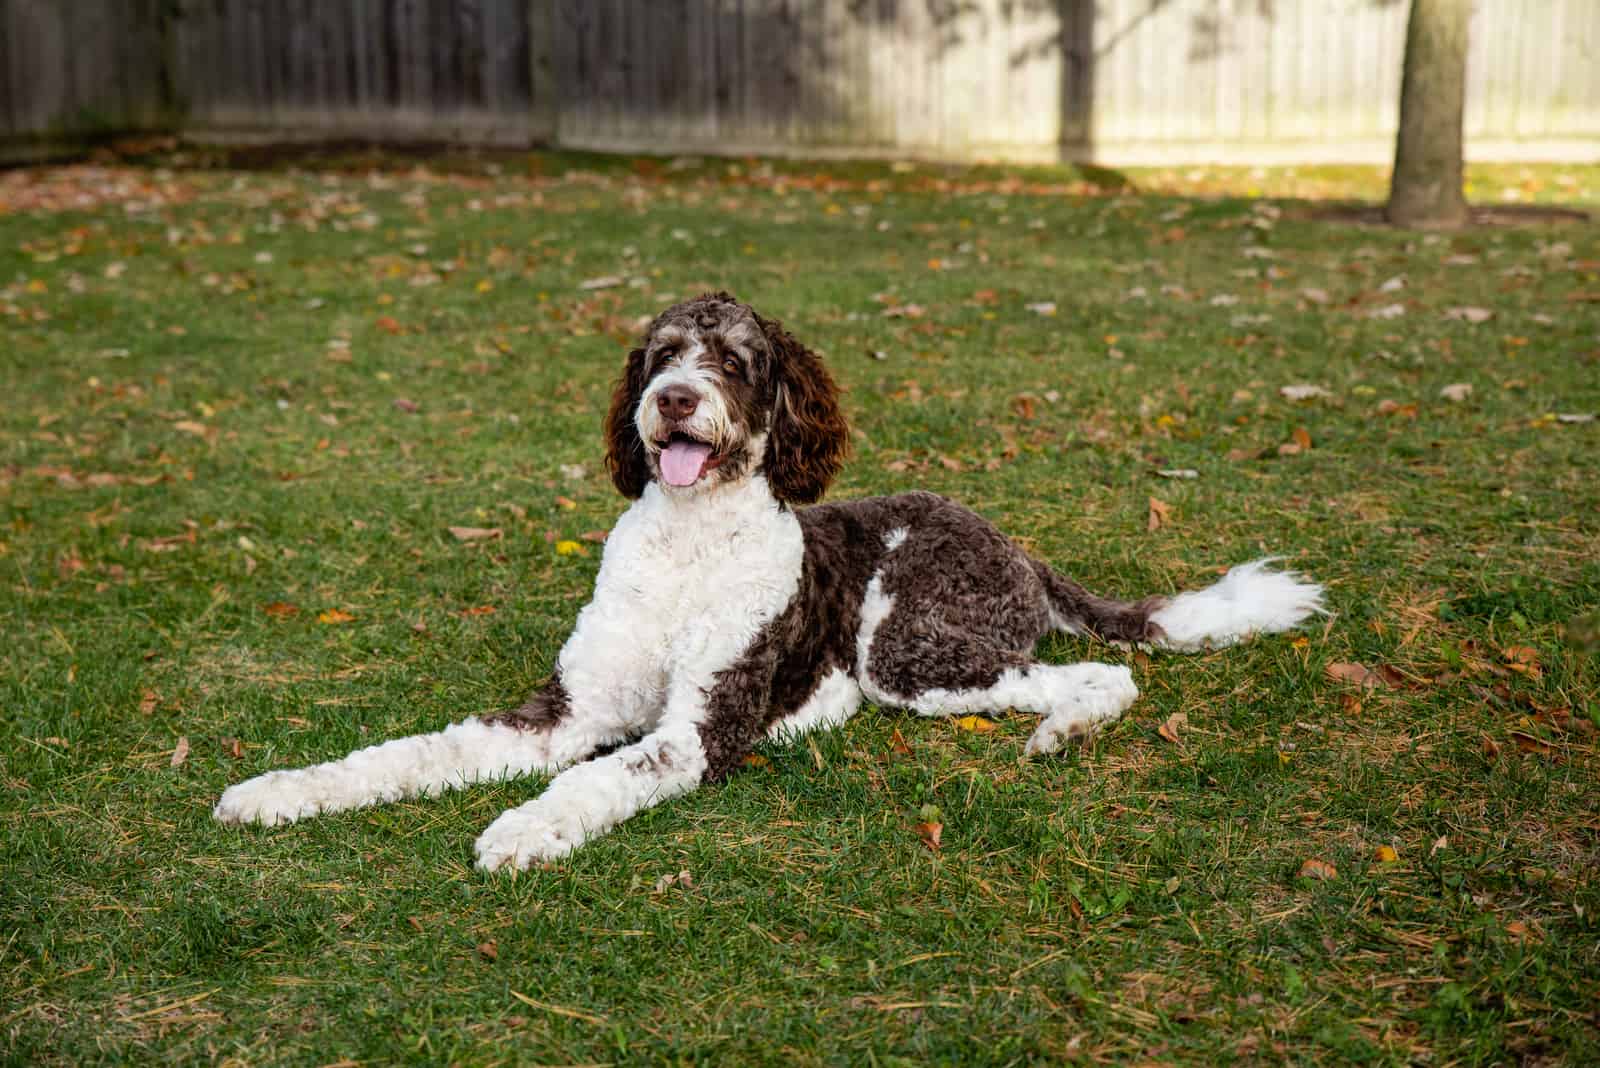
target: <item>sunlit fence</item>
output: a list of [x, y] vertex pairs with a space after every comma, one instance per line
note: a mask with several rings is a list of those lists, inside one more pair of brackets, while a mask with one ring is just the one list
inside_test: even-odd
[[[0, 0], [0, 150], [14, 157], [159, 128], [215, 139], [429, 141], [667, 152], [911, 155], [947, 158], [1255, 161], [1386, 159], [1395, 128], [1407, 0]], [[1467, 117], [1469, 154], [1484, 159], [1600, 159], [1600, 3], [1595, 0], [1477, 0], [1472, 24]]]

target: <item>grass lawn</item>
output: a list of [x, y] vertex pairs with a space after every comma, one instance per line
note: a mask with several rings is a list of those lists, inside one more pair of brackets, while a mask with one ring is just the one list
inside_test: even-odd
[[[1592, 634], [1600, 592], [1600, 364], [1600, 233], [1572, 222], [1425, 237], [1325, 220], [1310, 199], [1380, 193], [1377, 171], [1135, 172], [1132, 187], [1077, 172], [503, 157], [488, 165], [254, 171], [114, 168], [0, 173], [0, 575], [0, 829], [0, 1060], [33, 1064], [167, 1060], [241, 1063], [878, 1063], [1161, 1062], [1594, 1063], [1600, 1059], [1600, 697]], [[1031, 717], [1002, 717], [989, 732], [868, 709], [839, 731], [763, 754], [731, 782], [656, 808], [549, 869], [489, 878], [472, 870], [472, 839], [496, 815], [541, 790], [532, 778], [270, 830], [220, 827], [208, 813], [225, 784], [518, 703], [547, 671], [594, 579], [603, 533], [623, 507], [601, 469], [600, 417], [626, 343], [661, 306], [714, 287], [732, 289], [823, 352], [848, 391], [857, 446], [835, 498], [922, 487], [960, 498], [1094, 590], [1133, 596], [1207, 583], [1221, 566], [1272, 552], [1330, 586], [1331, 615], [1308, 632], [1202, 657], [1144, 656], [1058, 637], [1045, 657], [1132, 662], [1144, 696], [1124, 720], [1060, 759], [1020, 760]], [[1474, 196], [1600, 206], [1600, 168], [1476, 168]], [[918, 836], [929, 805], [943, 829], [937, 852]], [[460, 541], [449, 527], [498, 529], [500, 537]]]

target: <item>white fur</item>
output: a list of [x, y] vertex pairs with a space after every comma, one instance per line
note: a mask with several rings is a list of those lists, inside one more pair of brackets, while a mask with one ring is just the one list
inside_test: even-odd
[[853, 677], [840, 669], [835, 668], [822, 678], [812, 695], [798, 710], [773, 724], [768, 730], [768, 737], [777, 740], [790, 740], [806, 733], [839, 725], [851, 718], [858, 709], [862, 694], [859, 686]]
[[1223, 578], [1209, 588], [1178, 594], [1150, 617], [1166, 635], [1155, 643], [1158, 648], [1188, 652], [1229, 646], [1259, 633], [1276, 633], [1292, 629], [1314, 614], [1324, 612], [1322, 586], [1303, 581], [1294, 572], [1265, 570], [1272, 557], [1232, 568]]
[[270, 772], [226, 789], [212, 815], [221, 822], [279, 825], [321, 813], [345, 810], [536, 771], [547, 772], [578, 758], [606, 739], [584, 738], [577, 731], [561, 735], [542, 735], [469, 719], [434, 733], [397, 739], [351, 753], [343, 759], [306, 768]]
[[903, 544], [909, 534], [908, 527], [896, 527], [886, 533], [883, 540], [886, 552], [892, 552]]

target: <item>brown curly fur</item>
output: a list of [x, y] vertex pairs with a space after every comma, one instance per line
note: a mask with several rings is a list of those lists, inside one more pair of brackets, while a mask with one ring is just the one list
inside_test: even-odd
[[773, 355], [777, 387], [763, 468], [775, 497], [787, 504], [810, 504], [824, 494], [846, 459], [850, 442], [848, 426], [838, 401], [839, 390], [823, 362], [776, 322], [755, 315]]
[[630, 351], [624, 371], [614, 388], [605, 424], [606, 455], [605, 464], [615, 486], [624, 497], [635, 499], [641, 496], [651, 477], [644, 445], [636, 427], [634, 415], [647, 381], [645, 349], [637, 348]]

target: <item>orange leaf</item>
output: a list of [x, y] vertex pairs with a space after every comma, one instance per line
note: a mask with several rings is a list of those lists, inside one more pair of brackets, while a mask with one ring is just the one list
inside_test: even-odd
[[459, 614], [464, 618], [488, 615], [493, 614], [497, 611], [496, 606], [492, 605], [483, 605], [462, 610]]
[[935, 852], [939, 851], [942, 832], [942, 823], [936, 822], [922, 822], [914, 825], [914, 829], [925, 846]]
[[1307, 429], [1302, 426], [1298, 426], [1293, 431], [1291, 437], [1294, 443], [1298, 445], [1304, 450], [1309, 450], [1313, 447], [1311, 437]]
[[1508, 646], [1501, 651], [1507, 666], [1510, 670], [1536, 678], [1541, 676], [1540, 655], [1537, 649], [1526, 646]]
[[758, 768], [767, 766], [770, 762], [767, 758], [759, 754], [752, 753], [745, 756], [743, 762], [745, 766]]
[[393, 316], [384, 315], [377, 318], [375, 325], [381, 330], [392, 335], [396, 335], [402, 333], [404, 328]]
[[1147, 532], [1154, 532], [1170, 521], [1171, 509], [1170, 505], [1152, 496], [1148, 498]]
[[357, 617], [338, 609], [329, 609], [318, 614], [318, 622], [325, 625], [332, 625], [341, 624], [352, 621]]
[[477, 945], [476, 949], [480, 956], [491, 962], [496, 961], [498, 957], [497, 945], [495, 941], [491, 940]]
[[1393, 863], [1398, 861], [1398, 855], [1395, 849], [1387, 845], [1381, 845], [1377, 847], [1374, 855], [1376, 860], [1381, 863]]
[[890, 741], [890, 752], [900, 755], [911, 755], [911, 750], [900, 731], [897, 727], [893, 729]]
[[263, 608], [264, 613], [270, 617], [280, 619], [290, 618], [298, 614], [300, 610], [298, 606], [290, 603], [278, 601], [266, 604]]
[[1322, 880], [1331, 880], [1337, 877], [1338, 873], [1336, 868], [1332, 864], [1317, 858], [1310, 858], [1304, 861], [1298, 873], [1298, 877]]

